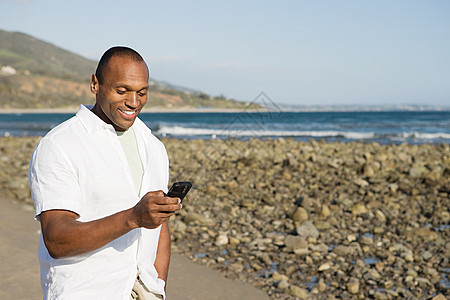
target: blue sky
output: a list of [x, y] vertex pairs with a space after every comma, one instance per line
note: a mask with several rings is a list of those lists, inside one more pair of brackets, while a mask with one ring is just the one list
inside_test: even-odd
[[0, 29], [26, 33], [91, 59], [98, 60], [104, 51], [114, 45], [126, 45], [134, 48], [142, 54], [149, 64], [154, 79], [240, 100], [251, 101], [261, 92], [265, 92], [275, 103], [307, 105], [331, 105], [354, 104], [378, 105], [387, 104], [405, 104], [450, 105], [450, 1], [445, 0], [309, 1], [153, 1], [146, 0], [114, 1], [0, 0]]

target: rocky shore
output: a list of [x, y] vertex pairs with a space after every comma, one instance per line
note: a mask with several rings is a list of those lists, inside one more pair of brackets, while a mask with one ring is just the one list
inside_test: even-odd
[[[225, 276], [252, 283], [275, 299], [367, 299], [445, 299], [450, 297], [450, 145], [386, 145], [359, 143], [298, 142], [290, 140], [186, 140], [164, 139], [171, 162], [171, 181], [188, 180], [194, 182], [194, 188], [185, 199], [183, 208], [170, 222], [174, 252], [179, 252], [202, 264], [222, 271]], [[29, 158], [39, 138], [33, 137], [15, 138], [0, 138], [0, 189], [4, 197], [30, 203], [27, 173]]]

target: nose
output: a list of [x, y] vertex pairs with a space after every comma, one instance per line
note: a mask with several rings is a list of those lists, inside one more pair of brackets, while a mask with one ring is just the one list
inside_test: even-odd
[[137, 108], [138, 104], [139, 106], [139, 101], [137, 95], [137, 93], [133, 92], [134, 93], [129, 93], [129, 97], [127, 99], [125, 103], [128, 107], [133, 108]]

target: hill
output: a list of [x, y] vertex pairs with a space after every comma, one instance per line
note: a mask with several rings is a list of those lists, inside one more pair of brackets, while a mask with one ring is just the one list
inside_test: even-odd
[[[89, 81], [91, 74], [95, 72], [96, 62], [23, 33], [11, 32], [0, 30], [0, 109], [17, 108], [62, 108], [77, 107], [81, 103], [92, 104], [95, 100], [89, 89]], [[214, 97], [204, 93], [171, 85], [167, 83], [151, 80], [150, 82], [149, 103], [154, 107], [170, 108], [174, 107], [181, 108], [209, 107], [214, 108], [243, 108], [245, 104], [222, 96]]]

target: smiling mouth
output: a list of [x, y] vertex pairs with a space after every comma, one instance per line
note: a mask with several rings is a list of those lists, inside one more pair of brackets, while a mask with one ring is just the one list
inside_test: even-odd
[[129, 118], [130, 117], [134, 117], [136, 115], [136, 111], [135, 110], [129, 111], [127, 111], [120, 109], [119, 110], [124, 116]]

